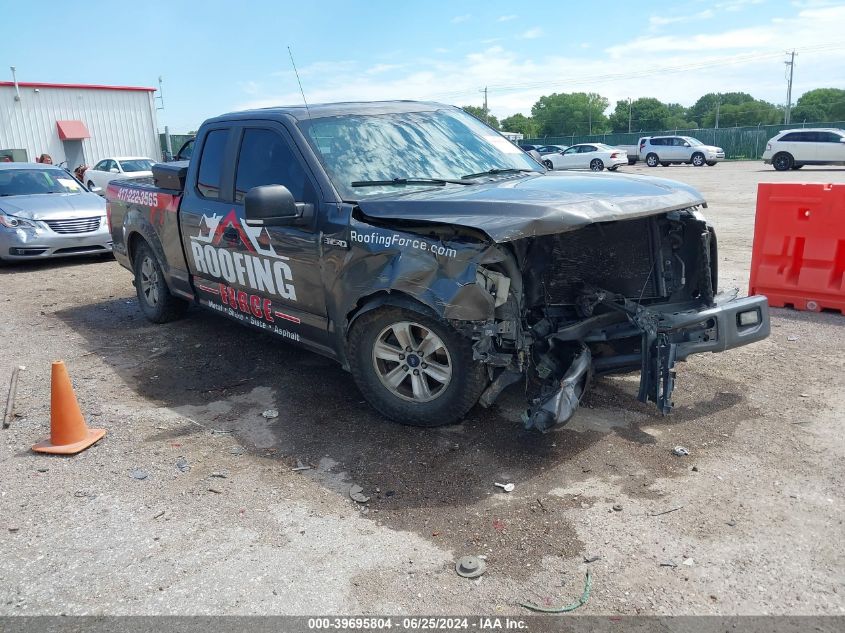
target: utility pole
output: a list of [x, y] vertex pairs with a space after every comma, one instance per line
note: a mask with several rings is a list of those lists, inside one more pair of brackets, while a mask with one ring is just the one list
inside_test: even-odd
[[629, 97], [628, 102], [629, 100], [629, 116], [628, 127], [628, 131], [629, 135], [631, 133], [632, 125], [632, 98]]
[[484, 120], [489, 126], [488, 107], [488, 89], [486, 85], [483, 90], [479, 90], [484, 94], [484, 102], [483, 106], [484, 116]]
[[721, 98], [720, 92], [717, 96], [716, 112], [715, 119], [715, 129], [719, 129], [720, 106]]
[[784, 124], [789, 124], [791, 115], [791, 96], [793, 80], [795, 49], [791, 53], [790, 60], [784, 62], [788, 69], [787, 98], [784, 119]]

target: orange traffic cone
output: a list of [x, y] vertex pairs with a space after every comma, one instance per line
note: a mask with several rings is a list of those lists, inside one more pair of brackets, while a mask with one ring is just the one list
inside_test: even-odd
[[105, 435], [105, 429], [88, 429], [78, 404], [67, 370], [63, 361], [54, 361], [52, 365], [51, 386], [51, 434], [50, 439], [32, 446], [32, 451], [56, 454], [75, 454], [92, 445]]

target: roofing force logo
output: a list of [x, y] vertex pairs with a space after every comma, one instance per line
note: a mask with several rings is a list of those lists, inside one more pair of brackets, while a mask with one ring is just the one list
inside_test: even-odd
[[275, 295], [287, 300], [296, 301], [296, 294], [291, 270], [287, 262], [289, 258], [278, 254], [273, 247], [266, 227], [249, 227], [232, 210], [224, 217], [203, 215], [199, 229], [199, 235], [191, 237], [191, 251], [196, 270], [212, 278], [224, 280], [229, 283], [249, 287], [260, 293]]

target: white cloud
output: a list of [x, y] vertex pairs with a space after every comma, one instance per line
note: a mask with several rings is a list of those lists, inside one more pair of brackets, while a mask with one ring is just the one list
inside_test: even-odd
[[719, 2], [714, 5], [717, 10], [723, 10], [731, 12], [739, 11], [748, 6], [761, 4], [766, 0], [724, 0], [726, 1]]
[[471, 15], [469, 14], [463, 14], [465, 15], [461, 15], [453, 17], [450, 21], [451, 23], [456, 24], [457, 24], [469, 21], [471, 19]]
[[534, 27], [527, 30], [519, 36], [523, 39], [535, 39], [539, 38], [543, 36], [543, 29], [539, 27]]
[[497, 22], [505, 22], [513, 20], [517, 18], [519, 16], [515, 15], [503, 15], [498, 17]]
[[[461, 105], [482, 103], [478, 88], [488, 85], [490, 108], [497, 117], [529, 112], [532, 104], [542, 95], [558, 92], [595, 91], [610, 99], [612, 109], [616, 101], [646, 96], [689, 105], [706, 92], [742, 91], [776, 103], [784, 101], [783, 49], [798, 49], [793, 98], [814, 87], [845, 85], [845, 66], [842, 62], [841, 24], [845, 23], [845, 5], [802, 10], [791, 17], [747, 29], [702, 31], [687, 38], [651, 37], [605, 51], [561, 48], [558, 55], [532, 48], [527, 53], [516, 53], [509, 44], [481, 47], [466, 55], [438, 55], [402, 59], [405, 67], [390, 73], [366, 73], [377, 66], [348, 62], [319, 62], [300, 70], [309, 103], [351, 100], [428, 99]], [[238, 109], [301, 102], [293, 72], [284, 70], [244, 103], [231, 104]], [[824, 43], [835, 43], [822, 50]], [[671, 68], [686, 68], [672, 73]]]
[[707, 9], [694, 14], [677, 16], [662, 16], [654, 15], [649, 17], [649, 26], [651, 30], [655, 30], [667, 25], [681, 23], [698, 21], [708, 19], [714, 17], [714, 11]]
[[383, 73], [403, 68], [405, 66], [401, 64], [385, 64], [377, 64], [367, 69], [365, 72], [370, 75], [374, 75]]

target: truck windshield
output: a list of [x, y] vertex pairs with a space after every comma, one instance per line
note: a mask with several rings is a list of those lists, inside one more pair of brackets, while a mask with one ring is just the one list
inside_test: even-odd
[[84, 190], [72, 176], [63, 170], [57, 169], [12, 169], [0, 171], [0, 197], [40, 194], [49, 194], [82, 193]]
[[[449, 181], [500, 174], [518, 174], [524, 171], [543, 172], [542, 168], [518, 147], [470, 115], [457, 110], [445, 109], [432, 111], [391, 113], [374, 115], [345, 115], [301, 121], [299, 125], [342, 197], [347, 200], [355, 200], [398, 190], [421, 189], [437, 185], [450, 186]], [[363, 188], [360, 183], [374, 183]]]

